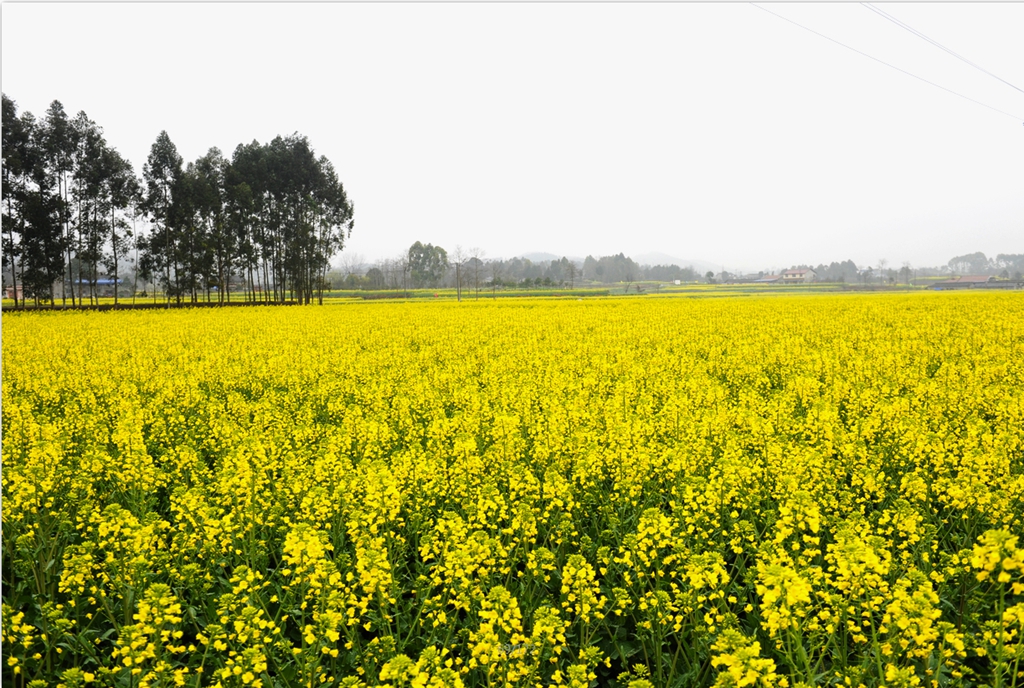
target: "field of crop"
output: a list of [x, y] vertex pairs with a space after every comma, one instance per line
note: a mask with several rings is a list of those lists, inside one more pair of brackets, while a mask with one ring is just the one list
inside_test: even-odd
[[151, 312], [12, 313], [3, 315], [3, 685], [35, 688], [97, 686], [590, 686], [1024, 686], [1024, 299], [1018, 294], [932, 293], [691, 299], [667, 298], [339, 304], [335, 306]]

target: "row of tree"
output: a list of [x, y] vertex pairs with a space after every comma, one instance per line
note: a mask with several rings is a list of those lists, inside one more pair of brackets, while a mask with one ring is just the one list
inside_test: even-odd
[[1020, 280], [1024, 275], [1024, 254], [1000, 254], [995, 258], [987, 258], [984, 253], [979, 252], [953, 257], [945, 265], [926, 267], [915, 267], [906, 261], [899, 267], [890, 267], [888, 259], [879, 259], [875, 265], [860, 268], [851, 260], [827, 264], [793, 266], [797, 268], [810, 268], [814, 270], [818, 281], [829, 282], [868, 283], [895, 284], [899, 283], [908, 284], [916, 277], [931, 277], [953, 275], [990, 275], [1008, 279]]
[[[358, 256], [346, 256], [332, 281], [335, 288], [364, 289], [455, 288], [460, 297], [465, 285], [479, 294], [481, 288], [512, 287], [572, 287], [581, 283], [622, 284], [629, 285], [640, 282], [705, 281], [711, 283], [755, 280], [770, 274], [778, 274], [781, 270], [768, 270], [753, 274], [736, 274], [725, 271], [700, 274], [692, 266], [664, 265], [641, 265], [622, 253], [598, 258], [589, 255], [582, 263], [564, 257], [549, 261], [535, 261], [522, 257], [488, 260], [479, 248], [467, 252], [458, 247], [451, 255], [443, 247], [416, 242], [404, 253], [393, 259], [380, 260], [371, 266], [362, 262]], [[946, 266], [913, 268], [908, 262], [897, 268], [890, 268], [887, 260], [881, 258], [875, 266], [859, 267], [851, 260], [813, 265], [794, 265], [794, 269], [806, 268], [814, 270], [818, 282], [845, 283], [908, 283], [915, 277], [961, 274], [996, 274], [1019, 280], [1024, 269], [1024, 255], [1002, 254], [991, 260], [978, 253], [952, 259]]]
[[994, 258], [988, 258], [983, 252], [977, 252], [954, 257], [948, 263], [948, 267], [951, 272], [958, 274], [985, 275], [999, 275], [1013, 277], [1019, 280], [1024, 272], [1024, 254], [999, 254]]
[[343, 257], [340, 269], [334, 272], [332, 283], [336, 288], [365, 289], [454, 288], [460, 299], [466, 289], [479, 296], [481, 289], [553, 287], [572, 288], [582, 283], [632, 283], [642, 281], [695, 281], [700, 277], [693, 268], [674, 265], [640, 266], [623, 254], [596, 258], [589, 256], [581, 262], [566, 258], [536, 261], [521, 256], [508, 259], [487, 259], [483, 251], [475, 248], [467, 251], [458, 246], [451, 254], [443, 247], [417, 241], [405, 252], [394, 258], [380, 260], [371, 265], [363, 262], [357, 254]]
[[169, 301], [229, 300], [234, 289], [246, 300], [274, 302], [295, 300], [306, 303], [322, 299], [332, 258], [341, 250], [353, 227], [353, 207], [329, 159], [316, 156], [307, 138], [296, 133], [266, 143], [239, 144], [229, 160], [216, 147], [187, 165], [166, 132], [158, 134], [139, 179], [128, 161], [106, 142], [102, 129], [83, 112], [70, 119], [59, 101], [53, 101], [42, 120], [28, 112], [18, 115], [16, 103], [3, 94], [3, 244], [5, 279], [9, 275], [15, 296], [53, 302], [58, 298], [73, 305], [97, 301], [102, 271], [111, 276], [116, 302], [126, 256], [130, 256], [134, 281], [159, 283]]

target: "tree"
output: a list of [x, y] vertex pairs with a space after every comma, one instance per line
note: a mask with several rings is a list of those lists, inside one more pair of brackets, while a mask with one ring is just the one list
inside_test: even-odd
[[462, 268], [466, 258], [466, 254], [461, 245], [456, 245], [455, 251], [453, 253], [453, 263], [456, 269], [456, 287], [457, 301], [461, 302], [462, 274]]
[[423, 244], [417, 240], [409, 249], [407, 255], [410, 272], [414, 286], [422, 287], [429, 286], [437, 286], [444, 275], [449, 266], [447, 253], [442, 247], [429, 244]]
[[20, 208], [19, 226], [21, 238], [22, 260], [21, 270], [24, 295], [33, 297], [37, 303], [42, 298], [54, 302], [54, 283], [62, 277], [64, 263], [65, 235], [61, 221], [62, 201], [57, 190], [57, 183], [46, 152], [47, 133], [46, 122], [39, 122], [27, 111], [21, 119], [26, 139], [21, 162], [23, 174], [18, 197]]
[[986, 274], [991, 270], [992, 265], [983, 252], [962, 255], [952, 258], [948, 263], [949, 268], [955, 273], [964, 274]]
[[355, 275], [361, 268], [365, 262], [363, 256], [357, 253], [343, 253], [339, 265], [340, 270], [344, 279]]
[[635, 279], [635, 274], [633, 270], [627, 267], [624, 276], [624, 281], [626, 282], [626, 286], [624, 292], [628, 294], [630, 286]]
[[379, 267], [372, 267], [367, 271], [366, 276], [367, 279], [371, 288], [376, 289], [383, 289], [386, 285], [384, 271]]
[[469, 250], [471, 268], [474, 282], [475, 298], [479, 299], [480, 274], [483, 267], [483, 259], [487, 253], [478, 247], [474, 247]]
[[493, 260], [489, 263], [491, 274], [492, 294], [492, 298], [496, 298], [496, 288], [499, 284], [502, 266], [501, 260]]
[[30, 184], [24, 196], [22, 238], [24, 250], [23, 284], [26, 294], [32, 295], [38, 304], [40, 298], [47, 298], [52, 303], [54, 299], [53, 285], [60, 277], [63, 271], [64, 247], [65, 235], [61, 221], [62, 201], [55, 189], [56, 184], [45, 154], [45, 123], [37, 125], [30, 113], [26, 113], [24, 124], [30, 135], [28, 148]]
[[210, 287], [216, 287], [218, 301], [223, 302], [228, 291], [231, 268], [234, 262], [237, 238], [229, 225], [225, 209], [225, 172], [229, 163], [215, 146], [187, 168], [184, 177], [188, 194], [188, 206], [191, 212], [188, 227], [190, 291], [194, 302], [197, 298], [197, 287], [204, 292], [208, 302]]
[[405, 296], [408, 297], [408, 287], [409, 265], [408, 254], [401, 254], [393, 260], [393, 269], [396, 276], [395, 279], [396, 285], [400, 285], [400, 288], [405, 292]]
[[226, 196], [232, 229], [237, 239], [238, 256], [241, 271], [246, 275], [247, 289], [251, 300], [270, 300], [270, 272], [268, 263], [270, 242], [267, 219], [269, 200], [269, 176], [264, 148], [256, 140], [248, 144], [240, 144], [235, 148], [230, 165], [225, 174]]
[[1024, 254], [997, 254], [996, 261], [997, 266], [1001, 267], [1006, 271], [1008, 276], [1012, 274], [1014, 279], [1020, 280], [1024, 271]]
[[315, 239], [316, 243], [314, 249], [308, 253], [310, 261], [309, 266], [311, 274], [315, 271], [319, 274], [318, 291], [318, 302], [322, 304], [326, 274], [333, 256], [338, 252], [342, 251], [354, 225], [354, 207], [337, 175], [332, 163], [322, 155], [317, 162], [317, 184], [313, 204], [315, 211], [314, 215], [317, 232]]
[[574, 283], [577, 272], [577, 267], [574, 261], [568, 260], [565, 256], [562, 259], [562, 266], [570, 281], [570, 289], [574, 289]]
[[[135, 177], [130, 164], [105, 142], [102, 129], [81, 111], [71, 122], [59, 101], [54, 101], [39, 124], [28, 112], [18, 118], [15, 102], [3, 95], [3, 259], [15, 285], [30, 286], [37, 299], [46, 288], [52, 301], [55, 284], [63, 274], [73, 305], [83, 299], [86, 285], [95, 298], [101, 265], [119, 282], [125, 255], [135, 248], [134, 277], [162, 281], [167, 299], [210, 299], [214, 289], [220, 302], [229, 300], [233, 276], [246, 276], [246, 298], [296, 299], [305, 303], [322, 300], [331, 260], [343, 247], [353, 228], [354, 208], [329, 159], [316, 156], [306, 137], [296, 134], [263, 144], [238, 145], [230, 163], [215, 147], [186, 167], [165, 130], [157, 136], [143, 169], [144, 186]], [[153, 221], [148, 237], [134, 231], [139, 212]], [[434, 257], [445, 263], [443, 249]], [[54, 273], [54, 255], [61, 263]]]
[[18, 117], [16, 103], [5, 94], [2, 94], [2, 194], [4, 202], [2, 212], [2, 227], [7, 230], [3, 240], [3, 264], [10, 266], [15, 303], [18, 306], [19, 280], [18, 272], [19, 264], [18, 259], [22, 252], [21, 242], [24, 225], [24, 204], [31, 153], [29, 149], [31, 132], [26, 120]]
[[910, 263], [905, 261], [902, 265], [900, 270], [900, 274], [903, 279], [903, 283], [909, 285], [912, 272], [912, 268]]
[[141, 186], [130, 163], [115, 150], [109, 149], [107, 167], [111, 175], [107, 178], [107, 192], [110, 203], [111, 222], [110, 233], [110, 246], [111, 252], [106, 263], [107, 270], [113, 272], [115, 305], [118, 303], [120, 274], [119, 269], [119, 257], [130, 251], [134, 228], [129, 226], [125, 215], [130, 212], [134, 220], [141, 196]]
[[[61, 244], [66, 252], [67, 277], [71, 291], [72, 305], [75, 305], [74, 275], [72, 273], [72, 256], [75, 246], [71, 233], [69, 177], [73, 174], [75, 168], [74, 161], [77, 145], [77, 132], [69, 120], [61, 102], [54, 100], [49, 107], [40, 134], [38, 144], [42, 152], [43, 164], [47, 169], [47, 173], [37, 176], [36, 183], [45, 185], [45, 192], [41, 187], [40, 192], [53, 195], [59, 224], [62, 230]], [[36, 208], [43, 213], [43, 205], [50, 205], [48, 200]]]
[[293, 298], [308, 304], [314, 297], [321, 301], [331, 258], [341, 250], [353, 227], [353, 207], [330, 161], [321, 155], [318, 159], [305, 136], [294, 134], [288, 137], [279, 136], [263, 147], [256, 142], [236, 148], [229, 176], [234, 187], [247, 186], [251, 215], [235, 224], [252, 227], [251, 248], [248, 252], [249, 270], [258, 261], [262, 288], [268, 297], [272, 290], [274, 300]]
[[616, 255], [602, 257], [598, 260], [589, 255], [584, 262], [583, 272], [584, 278], [600, 281], [604, 283], [632, 282], [644, 271], [630, 258], [621, 253]]
[[74, 283], [79, 288], [79, 303], [84, 303], [83, 284], [88, 284], [90, 301], [97, 298], [97, 283], [99, 276], [99, 264], [103, 258], [104, 246], [109, 235], [108, 212], [112, 205], [109, 195], [108, 181], [115, 173], [116, 161], [103, 136], [102, 129], [83, 112], [79, 112], [73, 123], [75, 148], [72, 179], [75, 185], [71, 195], [74, 210], [68, 214], [73, 217], [74, 235], [70, 239], [74, 242], [76, 259], [74, 263], [79, 268]]
[[176, 253], [178, 241], [177, 213], [181, 200], [182, 168], [183, 160], [166, 131], [161, 131], [153, 145], [143, 169], [143, 177], [145, 181], [145, 202], [143, 208], [155, 223], [147, 244], [149, 261], [155, 271], [163, 270], [165, 293], [169, 303], [172, 293], [180, 299], [180, 292], [171, 280], [172, 266], [177, 281], [177, 262]]
[[819, 281], [826, 282], [837, 282], [856, 281], [859, 272], [855, 263], [851, 260], [847, 260], [842, 262], [833, 262], [828, 265], [821, 264], [814, 268]]

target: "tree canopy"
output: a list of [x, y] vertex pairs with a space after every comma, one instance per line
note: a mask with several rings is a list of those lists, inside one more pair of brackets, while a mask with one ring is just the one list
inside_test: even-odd
[[442, 247], [429, 244], [423, 244], [417, 240], [408, 250], [408, 262], [414, 286], [429, 287], [438, 286], [443, 278], [449, 266], [447, 252]]
[[[102, 129], [83, 112], [70, 119], [59, 101], [54, 101], [40, 121], [28, 112], [19, 115], [15, 101], [3, 94], [3, 247], [5, 271], [16, 289], [37, 300], [70, 300], [72, 305], [97, 298], [101, 271], [113, 276], [115, 300], [125, 258], [134, 250], [135, 274], [161, 285], [169, 301], [229, 300], [233, 289], [251, 301], [322, 301], [330, 261], [343, 247], [353, 228], [353, 206], [330, 160], [316, 154], [308, 139], [297, 133], [265, 143], [240, 144], [229, 159], [216, 147], [187, 165], [166, 130], [156, 137], [139, 179], [128, 161], [107, 143]], [[148, 232], [136, 229], [141, 219]]]

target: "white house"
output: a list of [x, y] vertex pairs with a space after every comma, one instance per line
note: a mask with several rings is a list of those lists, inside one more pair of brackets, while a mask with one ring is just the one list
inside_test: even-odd
[[810, 269], [796, 269], [783, 271], [781, 278], [781, 283], [797, 283], [812, 282], [816, 277], [816, 273]]

